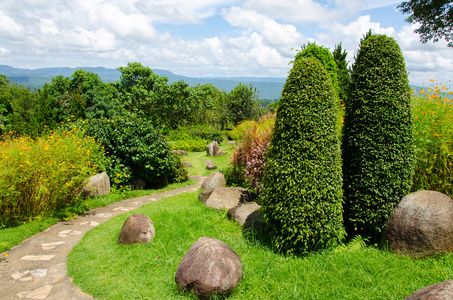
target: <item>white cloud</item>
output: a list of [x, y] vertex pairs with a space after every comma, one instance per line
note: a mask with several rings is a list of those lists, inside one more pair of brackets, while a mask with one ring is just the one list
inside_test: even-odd
[[298, 32], [295, 26], [290, 24], [281, 24], [266, 16], [255, 11], [245, 10], [236, 6], [222, 11], [222, 15], [232, 26], [245, 28], [249, 31], [244, 34], [249, 34], [254, 31], [260, 35], [261, 42], [264, 46], [271, 47], [279, 51], [281, 55], [290, 56], [290, 49], [296, 47], [306, 40], [304, 36]]
[[348, 53], [348, 60], [352, 63], [359, 46], [360, 40], [370, 28], [374, 34], [383, 34], [395, 38], [402, 51], [406, 64], [406, 69], [409, 73], [409, 79], [412, 84], [420, 85], [432, 78], [444, 81], [448, 80], [453, 77], [453, 57], [450, 49], [445, 41], [441, 41], [437, 43], [432, 43], [422, 44], [419, 39], [419, 35], [413, 32], [417, 25], [405, 26], [398, 32], [392, 27], [382, 27], [379, 22], [370, 22], [370, 16], [366, 15], [357, 18], [357, 20], [345, 25], [337, 23], [332, 26], [324, 28], [325, 31], [316, 35], [320, 44], [328, 46], [332, 49], [337, 44], [341, 42], [343, 47]]
[[364, 5], [363, 0], [335, 0], [335, 6], [330, 6], [323, 4], [319, 1], [309, 0], [279, 1], [271, 0], [247, 0], [244, 4], [244, 8], [260, 12], [270, 17], [301, 24], [312, 23], [330, 23], [336, 20], [345, 18], [357, 12]]
[[0, 11], [0, 37], [5, 37], [12, 40], [19, 40], [23, 38], [23, 26], [17, 23], [14, 19], [7, 15], [2, 11]]
[[0, 56], [6, 55], [10, 52], [9, 50], [5, 48], [0, 46]]

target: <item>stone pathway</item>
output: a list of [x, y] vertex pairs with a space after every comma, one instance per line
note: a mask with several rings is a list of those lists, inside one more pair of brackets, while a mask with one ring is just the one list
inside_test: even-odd
[[75, 245], [80, 241], [86, 232], [116, 215], [131, 211], [151, 202], [186, 192], [197, 191], [201, 186], [201, 182], [207, 177], [192, 177], [200, 183], [191, 186], [185, 187], [154, 195], [128, 199], [115, 203], [103, 208], [95, 209], [84, 214], [71, 221], [60, 222], [40, 233], [28, 239], [21, 244], [6, 252], [0, 254], [0, 299], [56, 299], [60, 300], [73, 299], [94, 299], [89, 295], [85, 294], [72, 284], [72, 280], [67, 273], [67, 256]]

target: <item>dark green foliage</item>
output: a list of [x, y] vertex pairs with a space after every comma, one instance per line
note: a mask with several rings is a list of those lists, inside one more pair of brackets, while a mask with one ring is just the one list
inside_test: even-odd
[[275, 126], [270, 145], [266, 154], [267, 161], [260, 198], [262, 202], [266, 222], [276, 235], [274, 242], [277, 249], [287, 253], [301, 253], [336, 245], [344, 235], [342, 224], [342, 190], [340, 146], [336, 128], [337, 124], [338, 103], [334, 96], [333, 88], [330, 77], [320, 62], [315, 59], [301, 57], [296, 60], [285, 84], [279, 104]]
[[397, 7], [402, 13], [411, 14], [406, 20], [407, 22], [415, 24], [421, 23], [421, 26], [414, 30], [414, 32], [420, 34], [420, 39], [423, 44], [430, 40], [436, 42], [443, 38], [448, 42], [448, 47], [453, 47], [453, 6], [451, 0], [411, 0], [409, 1], [404, 1]]
[[[116, 166], [125, 166], [134, 177], [139, 177], [150, 183], [156, 183], [163, 176], [167, 176], [170, 182], [181, 181], [184, 176], [183, 171], [176, 169], [181, 167], [180, 160], [175, 158], [167, 142], [159, 132], [149, 121], [142, 119], [131, 119], [118, 117], [113, 119], [95, 119], [83, 123], [87, 134], [93, 137], [103, 145], [106, 151], [111, 158], [112, 162], [111, 171], [119, 168]], [[117, 174], [108, 174], [114, 176]]]
[[341, 43], [337, 45], [332, 53], [337, 67], [337, 72], [340, 89], [339, 97], [344, 103], [346, 100], [348, 94], [348, 90], [350, 82], [350, 70], [348, 67], [348, 63], [346, 60], [347, 54], [346, 50], [341, 49], [343, 48]]
[[343, 173], [345, 202], [344, 207], [344, 217], [346, 229], [350, 237], [357, 234], [377, 240], [393, 208], [409, 191], [413, 169], [412, 122], [410, 99], [410, 90], [403, 56], [399, 47], [394, 39], [383, 35], [370, 35], [362, 40], [353, 69], [351, 80], [351, 93], [346, 105], [343, 134]]
[[298, 52], [295, 57], [295, 61], [303, 57], [310, 57], [315, 58], [321, 62], [324, 67], [327, 71], [331, 78], [336, 97], [338, 99], [340, 98], [341, 88], [339, 81], [338, 74], [338, 69], [333, 56], [329, 49], [314, 43], [310, 43], [307, 45], [302, 47], [302, 51]]

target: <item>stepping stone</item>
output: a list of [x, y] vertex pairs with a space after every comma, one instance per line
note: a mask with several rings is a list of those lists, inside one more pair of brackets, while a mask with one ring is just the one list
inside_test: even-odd
[[46, 250], [51, 250], [55, 248], [57, 247], [55, 246], [59, 246], [65, 243], [64, 241], [59, 241], [61, 242], [45, 243], [41, 244], [42, 249], [48, 251]]
[[36, 269], [31, 271], [31, 275], [36, 278], [45, 277], [47, 274], [47, 269]]
[[81, 222], [80, 225], [87, 225], [90, 223], [87, 221], [85, 222]]
[[83, 232], [79, 231], [65, 230], [66, 231], [61, 231], [58, 236], [61, 237], [68, 237], [70, 235], [74, 236], [75, 235], [79, 235]]
[[19, 281], [24, 282], [30, 282], [34, 279], [30, 276], [29, 277], [19, 278]]
[[54, 258], [56, 256], [54, 255], [27, 255], [23, 257], [22, 256], [21, 260], [32, 261], [48, 261]]
[[127, 208], [123, 207], [116, 207], [118, 208], [114, 208], [113, 211], [117, 211], [122, 210], [120, 211], [130, 212], [128, 211], [133, 210], [133, 208], [125, 207]]
[[46, 299], [49, 295], [53, 287], [52, 285], [46, 285], [44, 286], [39, 288], [33, 291], [23, 292], [17, 294], [17, 296], [21, 299], [25, 298], [26, 299]]
[[100, 214], [95, 214], [96, 217], [105, 218], [113, 217], [113, 214], [111, 213], [98, 213]]
[[91, 227], [95, 227], [99, 225], [99, 223], [94, 221], [91, 221], [90, 224]]
[[26, 275], [31, 272], [28, 270], [25, 271], [21, 272], [17, 272], [11, 275], [12, 278], [16, 280], [17, 280], [25, 275]]

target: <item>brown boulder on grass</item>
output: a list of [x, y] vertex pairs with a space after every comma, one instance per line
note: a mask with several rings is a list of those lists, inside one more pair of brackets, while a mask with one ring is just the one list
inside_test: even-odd
[[155, 236], [155, 229], [153, 223], [148, 216], [141, 214], [134, 214], [129, 216], [124, 223], [117, 241], [118, 244], [123, 244], [127, 245], [139, 243], [146, 243], [151, 241]]
[[213, 142], [209, 144], [206, 148], [207, 155], [212, 156], [214, 157], [223, 155], [224, 153], [221, 149], [217, 141], [213, 141]]
[[449, 300], [453, 299], [453, 280], [448, 280], [443, 282], [431, 285], [418, 290], [402, 300]]
[[85, 185], [82, 189], [85, 194], [87, 194], [95, 196], [100, 196], [109, 194], [111, 189], [110, 182], [109, 178], [106, 172], [104, 172], [93, 176], [88, 179]]
[[433, 191], [421, 190], [405, 196], [393, 211], [387, 223], [386, 232], [389, 249], [400, 254], [420, 257], [432, 255], [445, 252], [453, 252], [453, 199], [446, 195], [439, 192]]
[[219, 168], [217, 166], [213, 165], [209, 165], [205, 168], [208, 170], [213, 170]]
[[231, 249], [228, 245], [221, 241], [213, 238], [205, 237], [201, 237], [194, 243], [182, 259], [175, 275], [175, 281], [181, 290], [191, 290], [200, 297], [207, 298], [216, 295], [228, 295], [238, 285], [242, 275], [242, 264], [241, 260], [234, 250]]
[[240, 226], [244, 225], [246, 221], [249, 217], [253, 213], [257, 211], [261, 208], [261, 206], [255, 202], [252, 202], [248, 203], [241, 203], [228, 211], [227, 216], [231, 218], [234, 218], [236, 221]]
[[215, 188], [210, 194], [208, 198], [199, 198], [206, 206], [211, 207], [217, 209], [226, 209], [228, 210], [236, 206], [241, 203], [252, 201], [256, 198], [256, 194], [253, 193], [243, 188], [239, 187], [222, 187], [218, 188]]
[[225, 187], [226, 186], [225, 175], [219, 172], [213, 172], [204, 180], [201, 186], [201, 188], [205, 189], [221, 187]]

